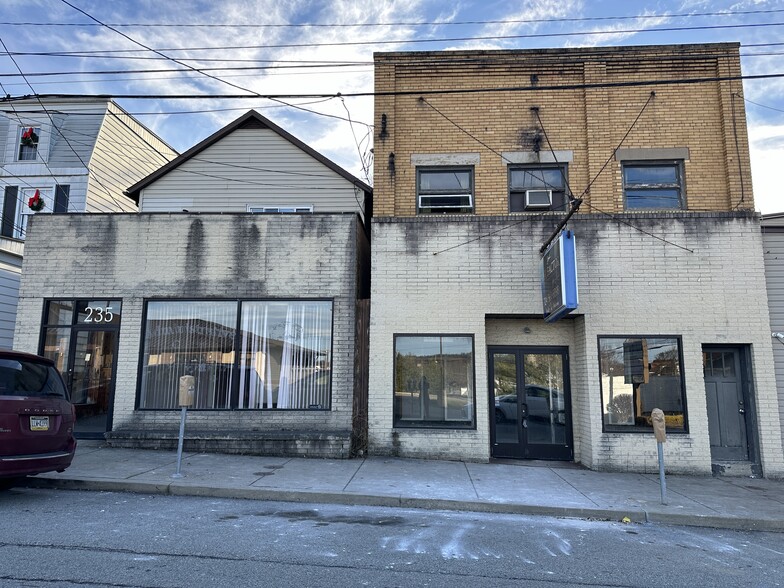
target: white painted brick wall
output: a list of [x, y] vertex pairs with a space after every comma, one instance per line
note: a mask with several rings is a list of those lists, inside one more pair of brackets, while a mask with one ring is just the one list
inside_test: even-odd
[[113, 420], [113, 428], [136, 427], [176, 431], [179, 424], [179, 411], [135, 411], [144, 301], [149, 298], [284, 299], [313, 298], [333, 299], [333, 349], [332, 402], [331, 411], [190, 411], [188, 419], [189, 428], [204, 430], [269, 430], [350, 431], [353, 403], [357, 239], [362, 229], [355, 214], [319, 215], [164, 214], [72, 215], [40, 215], [32, 220], [26, 242], [14, 345], [17, 350], [38, 352], [45, 298], [122, 299], [122, 307]]
[[[689, 434], [669, 435], [666, 450], [669, 471], [710, 473], [710, 458], [705, 390], [702, 372], [702, 344], [750, 345], [763, 470], [768, 477], [784, 475], [778, 405], [774, 376], [759, 221], [756, 217], [733, 213], [630, 215], [623, 218], [648, 232], [693, 251], [687, 251], [599, 215], [578, 215], [570, 224], [577, 236], [580, 307], [575, 317], [550, 325], [538, 320], [500, 322], [486, 319], [486, 315], [542, 316], [538, 249], [557, 223], [559, 217], [444, 217], [385, 218], [373, 220], [371, 337], [369, 387], [369, 436], [371, 453], [486, 461], [490, 457], [486, 345], [499, 342], [530, 345], [565, 344], [569, 345], [576, 460], [595, 469], [657, 471], [656, 442], [638, 434], [603, 433], [597, 339], [598, 335], [682, 335]], [[393, 333], [473, 333], [475, 340], [475, 377], [477, 388], [476, 431], [396, 429], [392, 428]], [[530, 326], [532, 333], [524, 336], [519, 327]], [[475, 239], [501, 229], [490, 237]]]

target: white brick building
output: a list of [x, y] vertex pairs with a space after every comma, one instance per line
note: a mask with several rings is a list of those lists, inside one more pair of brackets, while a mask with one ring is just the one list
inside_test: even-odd
[[360, 449], [365, 436], [364, 422], [354, 418], [357, 307], [369, 294], [369, 240], [363, 214], [372, 205], [370, 188], [260, 115], [249, 112], [136, 185], [130, 194], [141, 201], [141, 213], [101, 215], [38, 215], [30, 221], [14, 347], [51, 357], [72, 380], [71, 394], [77, 409], [77, 434], [104, 438], [119, 446], [175, 447], [179, 424], [179, 387], [182, 376], [193, 376], [194, 399], [188, 419], [187, 449], [348, 458], [352, 442]]
[[[376, 53], [375, 215], [373, 221], [371, 340], [369, 384], [369, 452], [377, 454], [486, 461], [495, 458], [573, 460], [593, 469], [650, 472], [657, 470], [657, 449], [652, 426], [652, 409], [662, 409], [667, 427], [666, 464], [669, 472], [784, 476], [781, 424], [774, 375], [759, 219], [754, 212], [741, 85], [716, 77], [740, 75], [737, 44], [512, 51]], [[579, 307], [556, 322], [544, 321], [540, 249], [568, 217], [566, 227], [575, 237]]]

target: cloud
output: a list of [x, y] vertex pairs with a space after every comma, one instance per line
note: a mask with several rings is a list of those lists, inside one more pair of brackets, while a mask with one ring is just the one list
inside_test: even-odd
[[749, 135], [752, 169], [752, 177], [756, 208], [764, 214], [779, 212], [784, 212], [784, 199], [781, 187], [784, 180], [781, 170], [781, 163], [784, 159], [784, 124], [777, 125], [761, 125], [749, 128]]

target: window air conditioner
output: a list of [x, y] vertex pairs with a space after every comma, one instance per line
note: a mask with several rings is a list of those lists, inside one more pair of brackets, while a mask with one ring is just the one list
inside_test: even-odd
[[536, 189], [526, 190], [525, 195], [525, 208], [549, 208], [552, 204], [552, 190]]

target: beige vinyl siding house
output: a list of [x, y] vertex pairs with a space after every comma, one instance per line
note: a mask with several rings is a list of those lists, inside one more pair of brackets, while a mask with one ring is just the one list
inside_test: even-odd
[[356, 212], [365, 217], [365, 195], [370, 192], [367, 186], [258, 113], [251, 111], [193, 148], [149, 178], [130, 188], [127, 193], [139, 202], [139, 212], [189, 211], [194, 212], [275, 212], [282, 208], [295, 212], [331, 213], [342, 212]]
[[[0, 100], [0, 196], [3, 200], [0, 211], [0, 345], [10, 346], [12, 342], [21, 262], [28, 221], [36, 214], [57, 213], [90, 213], [133, 212], [137, 210], [136, 203], [122, 193], [124, 188], [155, 170], [176, 156], [176, 151], [109, 99], [73, 98], [56, 100], [8, 99]], [[27, 203], [37, 190], [44, 204], [43, 209], [37, 212], [30, 209]], [[31, 128], [35, 135], [34, 145], [23, 148], [22, 135]]]

